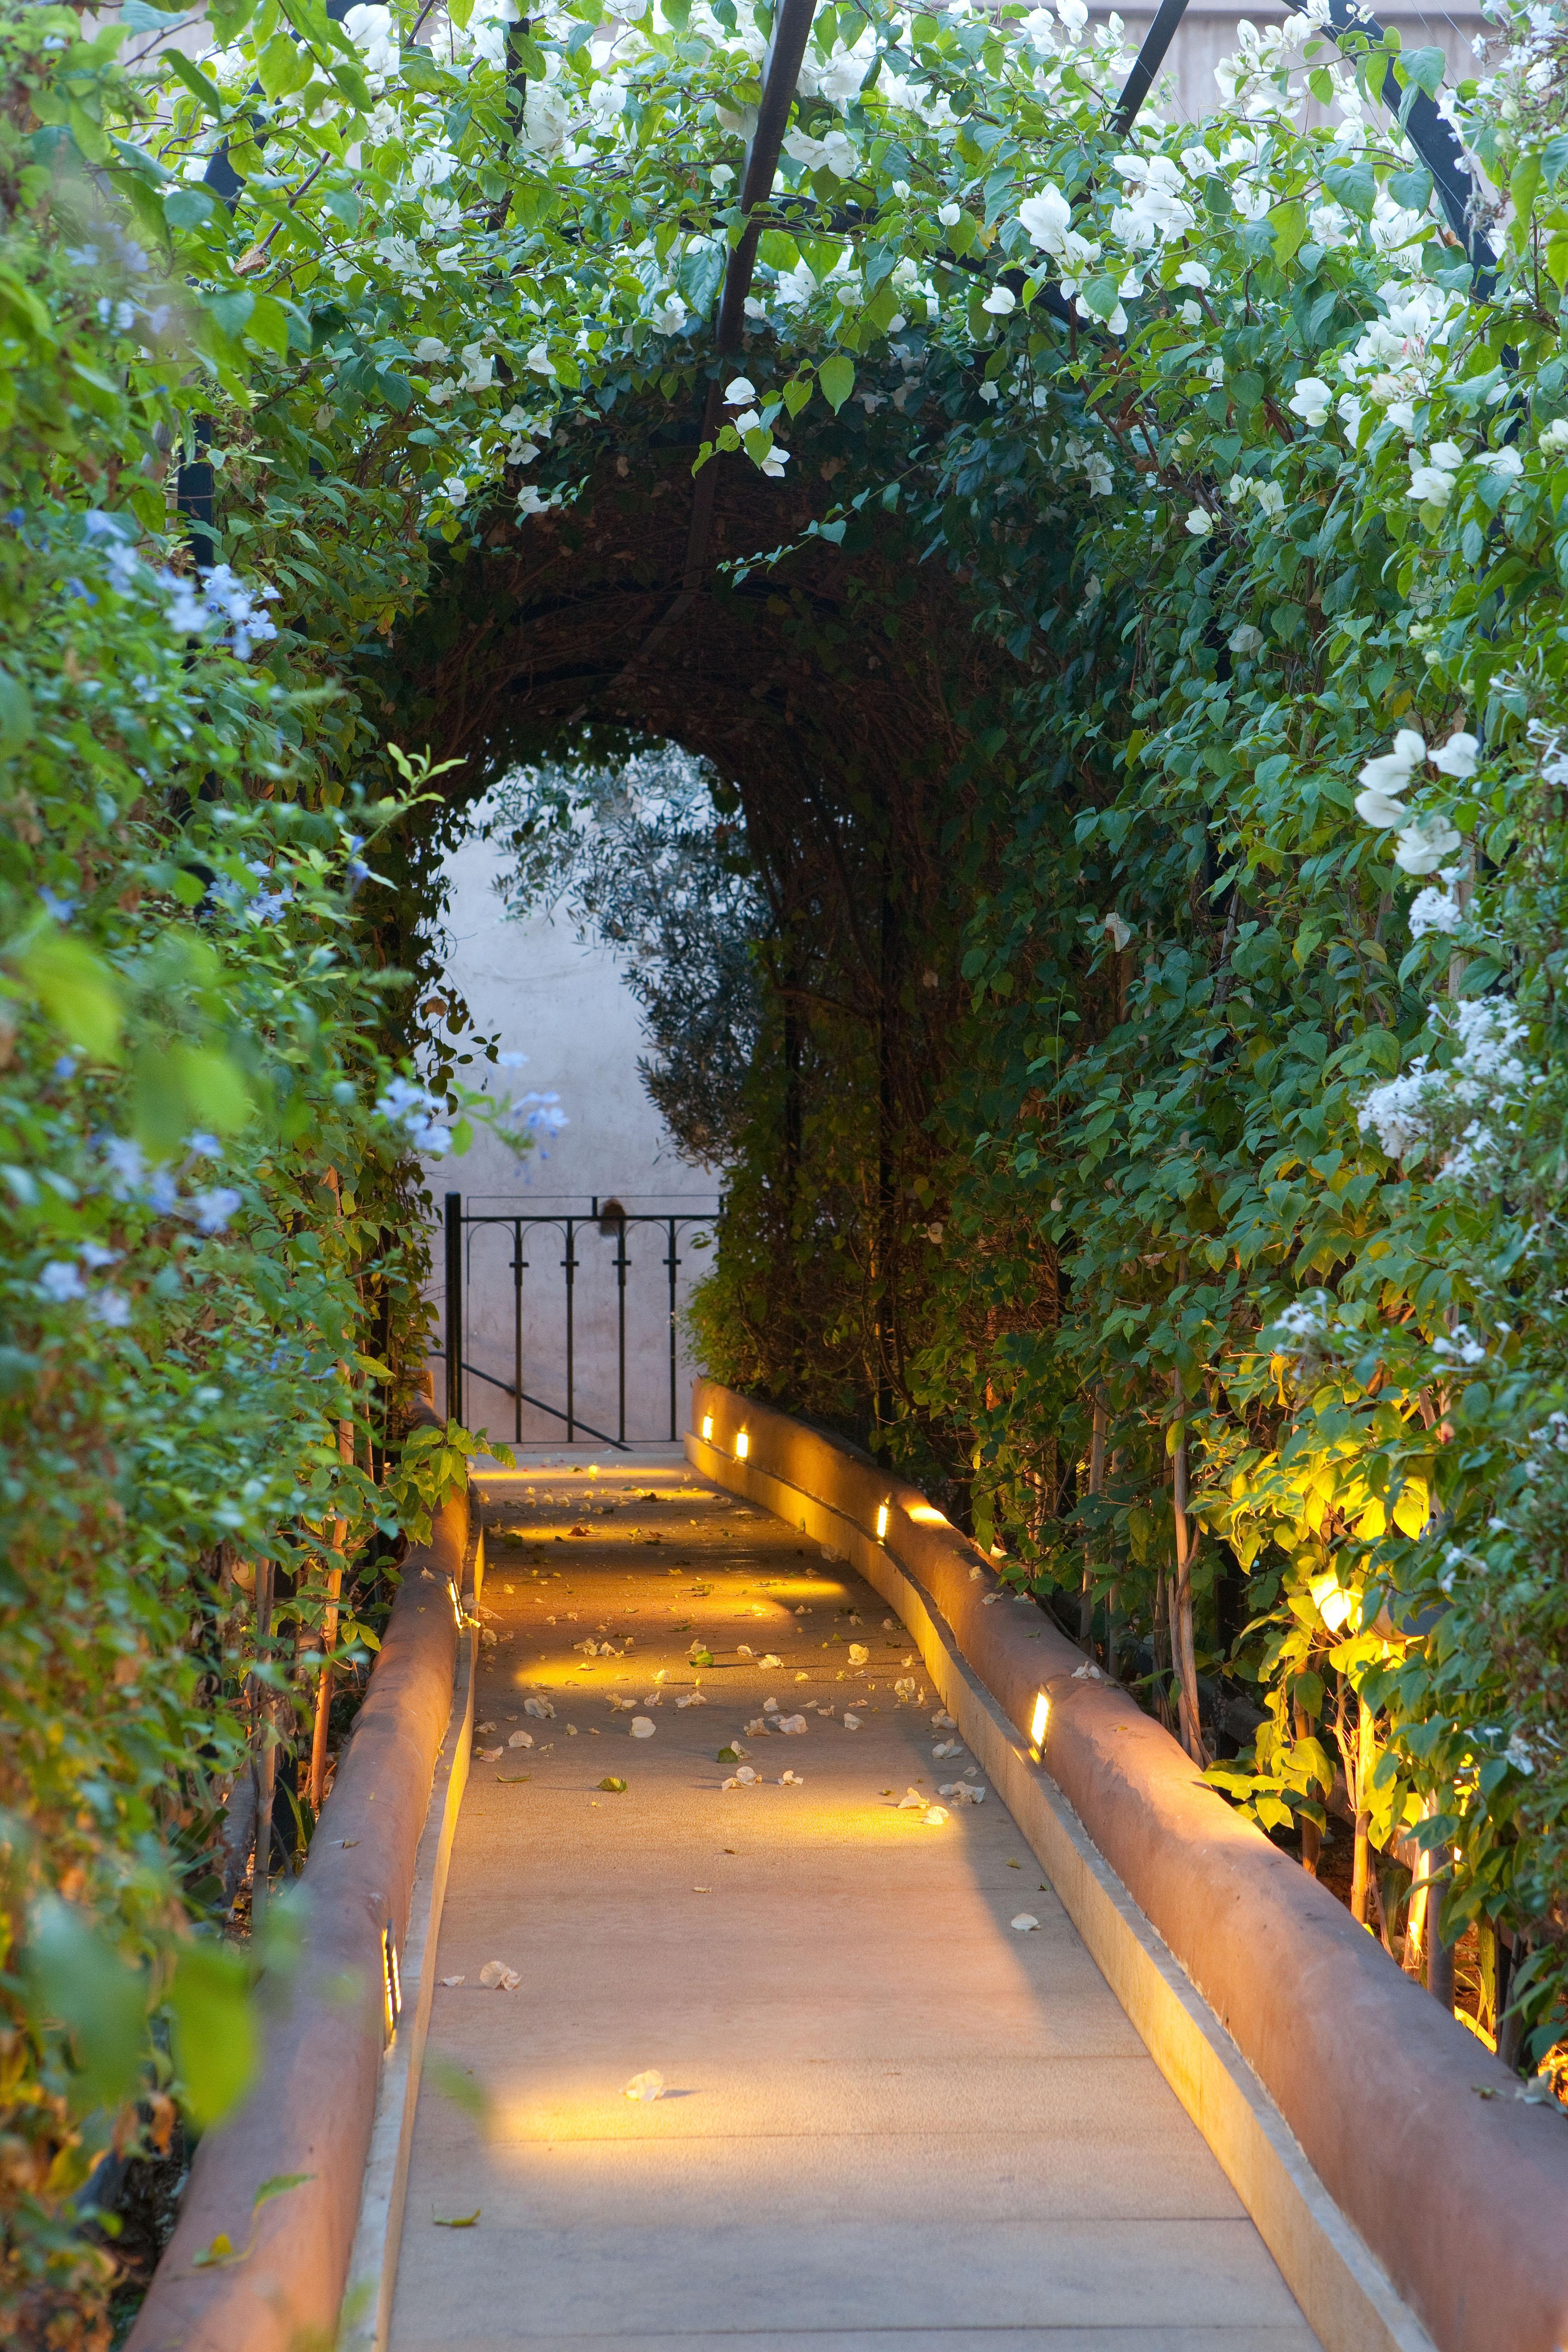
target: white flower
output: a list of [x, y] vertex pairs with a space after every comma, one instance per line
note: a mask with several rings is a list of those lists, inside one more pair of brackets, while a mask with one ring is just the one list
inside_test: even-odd
[[1537, 434], [1537, 446], [1541, 450], [1554, 454], [1568, 449], [1568, 417], [1559, 417], [1549, 423]]
[[461, 507], [468, 498], [468, 485], [460, 475], [453, 475], [444, 478], [440, 488], [454, 507]]
[[1429, 453], [1430, 462], [1447, 471], [1455, 472], [1464, 462], [1464, 453], [1458, 445], [1450, 440], [1443, 440], [1432, 444]]
[[[1405, 803], [1374, 787], [1366, 787], [1355, 796], [1354, 810], [1365, 824], [1382, 829], [1405, 824], [1410, 814]], [[1368, 763], [1380, 766], [1383, 762]]]
[[994, 381], [986, 380], [982, 382], [978, 388], [978, 396], [988, 405], [994, 403], [1000, 396], [1000, 388]]
[[1228, 651], [1240, 657], [1251, 656], [1260, 650], [1264, 643], [1263, 633], [1251, 624], [1240, 624], [1232, 633], [1227, 641]]
[[985, 312], [999, 317], [1007, 317], [1017, 306], [1017, 298], [1006, 286], [998, 285], [994, 287], [982, 304], [982, 308]]
[[755, 388], [749, 379], [742, 375], [737, 375], [728, 385], [723, 395], [724, 403], [729, 405], [744, 406], [757, 398]]
[[1430, 763], [1444, 774], [1460, 780], [1471, 778], [1476, 771], [1480, 746], [1478, 737], [1458, 730], [1446, 744], [1429, 753]]
[[1524, 1776], [1532, 1776], [1536, 1769], [1535, 1757], [1531, 1745], [1522, 1733], [1515, 1732], [1510, 1737], [1505, 1750], [1506, 1761]]
[[684, 303], [679, 296], [671, 294], [650, 313], [649, 322], [655, 332], [662, 336], [674, 335], [686, 326], [688, 314]]
[[363, 54], [367, 75], [384, 78], [395, 76], [400, 69], [400, 49], [389, 5], [356, 5], [349, 9], [342, 19], [343, 30]]
[[1519, 479], [1524, 471], [1522, 458], [1518, 448], [1510, 445], [1488, 453], [1483, 461], [1488, 471], [1494, 476], [1509, 479]]
[[[1404, 434], [1408, 441], [1414, 442], [1418, 436], [1418, 430], [1414, 404], [1406, 401], [1394, 400], [1387, 403], [1385, 408], [1386, 421], [1397, 426]], [[1373, 391], [1375, 398], [1379, 387], [1374, 384]]]
[[760, 470], [766, 478], [782, 479], [791, 453], [775, 444], [763, 460]]
[[1188, 299], [1181, 304], [1178, 315], [1184, 323], [1193, 328], [1203, 324], [1204, 313], [1197, 302]]
[[1187, 532], [1195, 539], [1201, 541], [1211, 535], [1215, 527], [1214, 517], [1203, 507], [1194, 505], [1186, 515], [1184, 527]]
[[1291, 413], [1300, 417], [1309, 427], [1316, 429], [1326, 422], [1330, 410], [1331, 396], [1329, 385], [1318, 377], [1308, 376], [1299, 379], [1292, 395], [1288, 404]]
[[1462, 909], [1458, 900], [1443, 889], [1428, 887], [1418, 892], [1409, 909], [1408, 922], [1412, 940], [1418, 939], [1433, 932], [1450, 934], [1457, 930], [1462, 919]]
[[1447, 505], [1456, 485], [1452, 475], [1434, 465], [1423, 464], [1412, 467], [1408, 495], [1411, 500], [1419, 504], [1428, 503], [1440, 507]]
[[[1391, 751], [1366, 761], [1359, 772], [1359, 782], [1370, 791], [1390, 796], [1408, 791], [1412, 775], [1427, 755], [1424, 739], [1415, 730], [1401, 729], [1396, 732]], [[1369, 818], [1367, 822], [1384, 823], [1395, 821], [1384, 818]]]
[[1102, 928], [1109, 936], [1115, 952], [1120, 953], [1125, 950], [1134, 936], [1131, 927], [1116, 912], [1112, 910], [1102, 919]]
[[1352, 444], [1358, 441], [1364, 413], [1363, 403], [1354, 394], [1346, 393], [1342, 394], [1336, 404], [1336, 412], [1342, 421]]
[[1038, 195], [1026, 199], [1019, 208], [1018, 219], [1037, 248], [1055, 254], [1063, 252], [1065, 238], [1071, 226], [1071, 206], [1055, 184], [1048, 184]]
[[1434, 873], [1461, 845], [1461, 836], [1447, 816], [1435, 811], [1418, 816], [1400, 833], [1394, 862], [1404, 871], [1415, 877]]
[[1176, 283], [1205, 291], [1212, 284], [1211, 273], [1205, 266], [1192, 260], [1182, 263], [1176, 273]]
[[525, 365], [528, 369], [546, 376], [553, 376], [554, 371], [546, 344], [542, 341], [534, 344], [526, 354]]
[[731, 420], [734, 429], [742, 439], [750, 431], [761, 429], [762, 422], [759, 412], [750, 407]]
[[1090, 495], [1096, 497], [1108, 495], [1112, 491], [1114, 477], [1109, 458], [1102, 453], [1091, 451], [1085, 455], [1083, 464], [1086, 485]]
[[941, 225], [947, 227], [956, 226], [962, 215], [962, 206], [954, 201], [944, 204], [938, 211], [937, 219]]

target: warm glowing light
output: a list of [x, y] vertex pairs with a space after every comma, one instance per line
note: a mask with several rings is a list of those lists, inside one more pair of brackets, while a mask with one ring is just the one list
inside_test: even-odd
[[711, 1443], [713, 1432], [713, 1417], [710, 1414], [703, 1417], [701, 1427], [702, 1439], [706, 1443]]
[[384, 1927], [382, 1941], [384, 1975], [384, 2021], [388, 2040], [395, 2034], [400, 2016], [402, 2002], [399, 1964], [390, 1924]]
[[735, 1444], [735, 1456], [739, 1461], [747, 1459], [749, 1453], [749, 1433], [743, 1430], [737, 1433]]
[[889, 1522], [889, 1506], [885, 1502], [879, 1507], [876, 1524], [876, 1532], [878, 1540], [882, 1542], [886, 1538]]
[[945, 1515], [930, 1503], [917, 1502], [905, 1506], [907, 1517], [920, 1525], [945, 1526], [950, 1524]]
[[1037, 1694], [1033, 1711], [1030, 1727], [1030, 1738], [1037, 1748], [1043, 1746], [1048, 1723], [1049, 1705], [1047, 1695], [1042, 1691]]
[[461, 1601], [457, 1582], [454, 1578], [448, 1577], [448, 1591], [458, 1631], [462, 1632], [464, 1617]]

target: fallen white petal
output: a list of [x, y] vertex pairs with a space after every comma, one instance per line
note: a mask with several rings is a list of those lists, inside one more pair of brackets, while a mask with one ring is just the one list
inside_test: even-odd
[[630, 1727], [630, 1736], [635, 1738], [644, 1739], [652, 1738], [655, 1734], [656, 1727], [650, 1717], [644, 1716], [636, 1716]]
[[658, 2070], [647, 2070], [634, 2076], [625, 2087], [624, 2095], [635, 2101], [647, 2102], [657, 2100], [664, 2095], [665, 2086], [662, 2075]]
[[858, 1716], [847, 1712], [842, 1720], [844, 1728], [853, 1731], [861, 1727], [861, 1719]]
[[947, 1811], [940, 1805], [933, 1804], [928, 1809], [923, 1817], [923, 1826], [940, 1826], [944, 1824], [948, 1818]]
[[443, 1986], [455, 1987], [465, 1982], [465, 1976], [461, 1974], [445, 1976], [441, 1980]]
[[782, 1734], [795, 1735], [804, 1734], [807, 1728], [806, 1719], [804, 1714], [797, 1714], [778, 1718], [777, 1728]]
[[1036, 1916], [1026, 1913], [1021, 1913], [1013, 1918], [1010, 1924], [1014, 1930], [1024, 1933], [1037, 1929], [1039, 1924]]
[[486, 1963], [479, 1972], [479, 1982], [488, 1989], [499, 1989], [509, 1992], [516, 1990], [521, 1982], [521, 1975], [500, 1960], [492, 1960]]
[[526, 1731], [520, 1730], [510, 1734], [506, 1745], [510, 1748], [531, 1748], [534, 1744], [532, 1735]]

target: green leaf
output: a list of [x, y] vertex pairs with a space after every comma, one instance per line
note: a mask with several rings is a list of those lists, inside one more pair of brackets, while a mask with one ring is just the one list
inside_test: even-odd
[[602, 1779], [597, 1785], [602, 1791], [613, 1793], [623, 1793], [626, 1791], [627, 1782], [624, 1778], [609, 1775]]
[[1346, 209], [1364, 221], [1371, 219], [1376, 195], [1376, 178], [1372, 162], [1364, 156], [1346, 164], [1324, 166], [1323, 183], [1330, 194]]
[[1442, 87], [1447, 68], [1446, 54], [1439, 47], [1402, 51], [1395, 70], [1396, 76], [1435, 99]]
[[52, 928], [45, 931], [21, 959], [21, 970], [40, 1000], [47, 1015], [69, 1044], [81, 1047], [100, 1060], [113, 1059], [124, 1020], [119, 977], [81, 940]]
[[317, 2177], [313, 2171], [271, 2176], [259, 2186], [252, 2200], [252, 2210], [256, 2211], [263, 2205], [278, 2196], [308, 2183]]
[[119, 2107], [137, 2086], [147, 2045], [147, 1981], [144, 1972], [121, 1958], [78, 1908], [51, 1895], [41, 1899], [34, 1910], [23, 1960], [30, 2011], [40, 2028], [52, 2024], [63, 2027], [69, 2040], [74, 2070], [70, 2091], [71, 2105], [78, 2114]]
[[808, 377], [795, 377], [784, 383], [782, 394], [786, 411], [792, 417], [797, 415], [811, 400], [813, 389], [812, 380]]
[[433, 2225], [456, 2230], [468, 2229], [476, 2226], [481, 2217], [482, 2208], [476, 2208], [471, 2214], [449, 2218], [432, 2216]]
[[203, 297], [204, 306], [222, 332], [231, 339], [238, 336], [245, 329], [256, 306], [257, 297], [247, 289], [241, 288], [225, 294]]
[[1431, 173], [1424, 167], [1415, 167], [1392, 173], [1387, 183], [1389, 193], [1398, 204], [1410, 210], [1424, 212], [1431, 198], [1433, 184]]
[[12, 758], [24, 749], [32, 737], [35, 723], [32, 701], [26, 687], [6, 668], [0, 667], [0, 758]]
[[854, 388], [856, 372], [853, 361], [842, 353], [835, 353], [823, 362], [817, 370], [817, 380], [824, 395], [836, 414], [840, 411]]
[[213, 1943], [194, 1941], [181, 1947], [174, 1979], [167, 1996], [177, 2086], [184, 2107], [200, 2131], [219, 2121], [243, 2098], [253, 2078], [257, 2055], [256, 2030], [247, 1968], [239, 1954]]
[[1274, 207], [1269, 216], [1273, 227], [1276, 257], [1282, 268], [1289, 265], [1304, 240], [1307, 228], [1306, 207], [1298, 201], [1290, 201]]

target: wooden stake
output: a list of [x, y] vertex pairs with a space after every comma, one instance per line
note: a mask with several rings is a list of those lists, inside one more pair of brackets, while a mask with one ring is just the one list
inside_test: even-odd
[[[265, 1928], [269, 1886], [272, 1841], [272, 1821], [276, 1775], [276, 1742], [271, 1717], [269, 1685], [258, 1675], [253, 1675], [253, 1701], [257, 1716], [257, 1746], [253, 1766], [257, 1791], [255, 1846], [252, 1876], [251, 1927], [252, 1941], [258, 1944]], [[258, 1666], [266, 1661], [270, 1646], [275, 1567], [268, 1558], [256, 1562], [256, 1654]]]
[[[1178, 1422], [1178, 1441], [1173, 1459], [1173, 1496], [1176, 1561], [1171, 1609], [1172, 1654], [1178, 1679], [1178, 1721], [1180, 1740], [1191, 1759], [1202, 1769], [1210, 1760], [1202, 1738], [1193, 1619], [1191, 1582], [1192, 1546], [1187, 1515], [1188, 1462], [1185, 1422]], [[1179, 1406], [1181, 1396], [1179, 1376], [1173, 1374], [1173, 1391]]]
[[[1099, 1500], [1103, 1491], [1109, 1412], [1102, 1394], [1097, 1392], [1094, 1402], [1088, 1491], [1091, 1499]], [[1087, 1650], [1092, 1643], [1094, 1608], [1091, 1555], [1093, 1536], [1085, 1538], [1082, 1593], [1080, 1601], [1079, 1641]]]
[[[323, 1663], [319, 1672], [308, 1788], [312, 1820], [319, 1819], [324, 1799], [330, 1715], [334, 1670], [331, 1663]], [[330, 1570], [320, 1647], [329, 1660], [338, 1637], [342, 1572], [341, 1564]], [[352, 1467], [354, 1458], [353, 1422], [340, 1419], [338, 1425], [339, 1460]], [[341, 1558], [347, 1536], [347, 1519], [339, 1517], [331, 1522], [331, 1546]], [[346, 1388], [349, 1384], [348, 1366], [339, 1363], [339, 1377]]]

